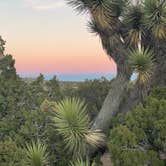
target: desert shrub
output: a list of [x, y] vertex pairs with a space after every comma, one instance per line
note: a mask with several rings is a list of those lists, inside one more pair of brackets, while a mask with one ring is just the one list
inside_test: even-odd
[[108, 144], [111, 155], [115, 165], [129, 166], [136, 165], [143, 165], [147, 164], [154, 165], [164, 165], [164, 158], [162, 157], [166, 152], [166, 115], [165, 117], [166, 111], [166, 103], [165, 96], [166, 92], [164, 88], [155, 88], [151, 93], [144, 105], [140, 105], [136, 107], [133, 111], [129, 112], [125, 115], [122, 114], [112, 120], [113, 124], [109, 137], [110, 139]]

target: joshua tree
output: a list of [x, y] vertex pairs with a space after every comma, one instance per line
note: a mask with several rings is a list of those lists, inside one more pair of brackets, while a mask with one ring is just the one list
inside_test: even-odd
[[[88, 25], [91, 31], [100, 37], [103, 47], [107, 54], [116, 62], [117, 68], [117, 76], [112, 82], [112, 86], [94, 123], [92, 129], [106, 130], [109, 126], [111, 117], [120, 112], [126, 112], [132, 110], [133, 107], [144, 100], [150, 89], [154, 86], [161, 86], [166, 84], [166, 44], [166, 0], [94, 0], [67, 0], [70, 5], [79, 12], [87, 12], [91, 19]], [[134, 72], [138, 73], [137, 80], [132, 88], [127, 88], [131, 77]]]

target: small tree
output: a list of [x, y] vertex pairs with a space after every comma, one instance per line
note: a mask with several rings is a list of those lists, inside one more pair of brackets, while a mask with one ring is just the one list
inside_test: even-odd
[[108, 143], [108, 145], [114, 165], [128, 166], [139, 165], [146, 165], [146, 164], [154, 166], [164, 166], [166, 157], [166, 141], [165, 143], [166, 137], [166, 117], [164, 116], [166, 112], [166, 99], [165, 95], [160, 92], [166, 92], [165, 88], [157, 89], [159, 88], [153, 90], [147, 101], [142, 105], [137, 106], [133, 111], [126, 114], [122, 114], [113, 119], [112, 121], [114, 125], [110, 132], [110, 137]]

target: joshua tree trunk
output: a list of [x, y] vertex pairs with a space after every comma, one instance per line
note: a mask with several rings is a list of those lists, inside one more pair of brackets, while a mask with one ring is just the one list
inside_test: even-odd
[[103, 131], [107, 129], [108, 129], [110, 122], [111, 117], [115, 115], [118, 112], [120, 104], [124, 96], [124, 92], [126, 91], [127, 86], [129, 82], [129, 78], [127, 78], [122, 75], [118, 75], [112, 82], [112, 86], [107, 96], [99, 113], [93, 125], [92, 129], [99, 129]]

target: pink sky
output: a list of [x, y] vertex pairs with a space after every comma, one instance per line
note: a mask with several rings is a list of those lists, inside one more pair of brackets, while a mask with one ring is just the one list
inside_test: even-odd
[[87, 16], [78, 16], [70, 7], [66, 6], [63, 0], [57, 0], [56, 3], [52, 0], [11, 0], [5, 0], [5, 2], [0, 2], [0, 7], [1, 13], [0, 17], [1, 21], [1, 30], [0, 34], [7, 42], [6, 48], [6, 52], [12, 54], [16, 60], [16, 66], [18, 73], [38, 73], [53, 74], [60, 73], [65, 74], [70, 73], [74, 74], [83, 73], [112, 73], [116, 71], [116, 67], [112, 60], [105, 54], [102, 48], [99, 38], [88, 32], [86, 25], [88, 19]]

